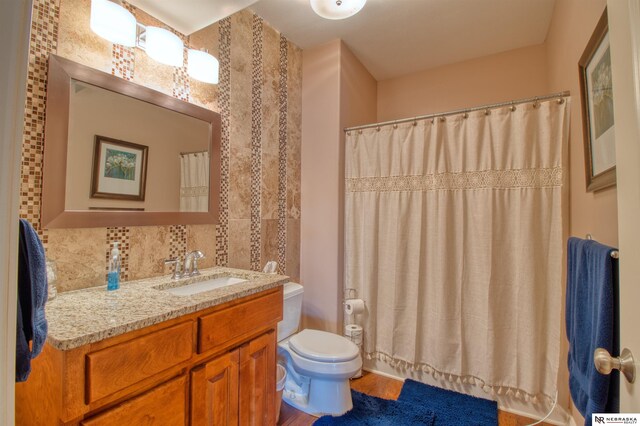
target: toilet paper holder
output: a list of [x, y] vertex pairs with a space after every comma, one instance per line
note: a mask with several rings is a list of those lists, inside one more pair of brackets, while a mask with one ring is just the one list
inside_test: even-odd
[[348, 299], [353, 299], [357, 298], [357, 290], [354, 288], [345, 288], [344, 290], [343, 299], [343, 303]]
[[[342, 311], [345, 312], [346, 310], [346, 304], [348, 300], [352, 299], [356, 299], [358, 298], [357, 291], [355, 288], [345, 288], [343, 291], [343, 299], [342, 304], [343, 306]], [[347, 320], [347, 324], [351, 321]]]

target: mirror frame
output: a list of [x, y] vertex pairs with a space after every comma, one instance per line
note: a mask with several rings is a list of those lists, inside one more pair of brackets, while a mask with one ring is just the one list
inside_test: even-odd
[[[43, 228], [78, 228], [132, 226], [205, 224], [218, 224], [221, 177], [221, 119], [218, 113], [178, 99], [120, 78], [51, 54], [49, 58], [43, 169], [42, 208], [41, 217]], [[83, 82], [211, 123], [209, 139], [210, 165], [209, 198], [209, 212], [154, 212], [119, 210], [65, 210], [66, 171], [69, 125], [70, 86], [72, 79]]]

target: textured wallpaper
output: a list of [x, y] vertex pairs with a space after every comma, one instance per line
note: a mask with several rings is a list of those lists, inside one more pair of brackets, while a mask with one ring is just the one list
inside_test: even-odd
[[[207, 257], [200, 262], [202, 268], [216, 265], [258, 270], [269, 260], [278, 260], [281, 272], [298, 280], [300, 241], [300, 178], [302, 51], [250, 11], [242, 11], [188, 36], [178, 33], [143, 11], [125, 3], [140, 24], [166, 27], [180, 36], [188, 47], [205, 48], [220, 60], [220, 81], [218, 85], [205, 84], [188, 78], [185, 67], [177, 68], [163, 65], [151, 59], [140, 49], [114, 45], [92, 33], [89, 27], [90, 0], [34, 0], [22, 161], [21, 216], [31, 221], [42, 237], [49, 259], [55, 261], [58, 271], [57, 289], [64, 291], [104, 284], [108, 256], [113, 242], [121, 242], [123, 281], [170, 273], [163, 263], [164, 258], [181, 256], [194, 249], [202, 250]], [[185, 225], [75, 229], [43, 229], [40, 220], [44, 136], [47, 65], [50, 52], [220, 113], [222, 120], [222, 168], [220, 225]]]

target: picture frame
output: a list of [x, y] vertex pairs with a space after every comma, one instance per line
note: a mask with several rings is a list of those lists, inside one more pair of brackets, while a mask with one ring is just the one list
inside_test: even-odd
[[147, 167], [148, 157], [148, 146], [133, 143], [95, 134], [94, 141], [94, 150], [90, 198], [95, 198], [121, 200], [144, 201], [145, 197]]
[[616, 185], [615, 140], [615, 127], [613, 111], [613, 97], [611, 73], [611, 63], [607, 12], [606, 7], [579, 61], [579, 70], [585, 158], [586, 184], [587, 192], [592, 192]]

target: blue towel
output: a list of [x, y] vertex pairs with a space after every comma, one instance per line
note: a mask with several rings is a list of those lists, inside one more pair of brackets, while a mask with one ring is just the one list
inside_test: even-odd
[[609, 375], [602, 375], [596, 371], [593, 360], [593, 353], [597, 347], [605, 348], [613, 355], [618, 355], [617, 338], [618, 326], [616, 316], [617, 304], [617, 261], [610, 256], [614, 249], [594, 241], [575, 238], [570, 238], [568, 242], [568, 255], [566, 310], [566, 327], [569, 344], [568, 362], [570, 391], [574, 404], [585, 418], [585, 425], [591, 425], [591, 413], [618, 412], [617, 371]]
[[[21, 219], [20, 224], [19, 258], [18, 271], [18, 304], [16, 354], [16, 382], [26, 381], [31, 371], [30, 361], [42, 351], [47, 335], [48, 327], [45, 315], [45, 306], [48, 296], [48, 287], [46, 271], [46, 262], [44, 248], [36, 232], [27, 220]], [[31, 340], [31, 348], [28, 347]]]

